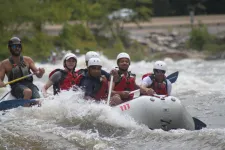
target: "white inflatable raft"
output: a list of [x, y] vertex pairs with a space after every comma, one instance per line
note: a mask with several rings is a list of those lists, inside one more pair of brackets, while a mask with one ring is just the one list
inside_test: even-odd
[[151, 96], [142, 96], [137, 98], [119, 105], [114, 107], [113, 109], [121, 113], [121, 114], [125, 114], [131, 116], [134, 120], [138, 122], [146, 125], [151, 129], [161, 129], [165, 130], [178, 129], [197, 130], [207, 126], [202, 122], [196, 118], [194, 118], [187, 112], [185, 108], [181, 103], [181, 102], [178, 98], [171, 96], [166, 97], [164, 96], [155, 97]]
[[[167, 131], [173, 129], [178, 129], [197, 130], [201, 129], [205, 127], [207, 125], [198, 119], [193, 117], [187, 112], [185, 108], [181, 103], [181, 102], [178, 98], [171, 96], [160, 96], [156, 95], [158, 96], [141, 96], [130, 101], [123, 103], [112, 108], [114, 110], [119, 112], [124, 115], [128, 115], [132, 117], [135, 121], [139, 123], [144, 124], [150, 128], [151, 129], [162, 129]], [[20, 99], [18, 100], [9, 93], [5, 97], [1, 99], [0, 106], [0, 111], [15, 108], [21, 106], [22, 106], [28, 102], [33, 103], [35, 104], [36, 100], [26, 100]]]

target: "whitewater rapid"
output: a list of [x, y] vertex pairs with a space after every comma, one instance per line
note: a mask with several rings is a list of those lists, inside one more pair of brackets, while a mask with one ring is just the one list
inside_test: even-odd
[[[167, 132], [160, 130], [149, 130], [146, 126], [136, 123], [133, 119], [128, 116], [122, 116], [115, 112], [111, 111], [110, 107], [103, 104], [97, 104], [82, 100], [83, 93], [81, 91], [77, 92], [70, 91], [61, 93], [53, 99], [43, 100], [42, 107], [24, 108], [18, 108], [10, 110], [4, 115], [0, 115], [0, 149], [53, 149], [66, 149], [70, 150], [77, 149], [91, 149], [100, 150], [111, 149], [148, 150], [188, 150], [192, 149], [211, 150], [221, 150], [225, 149], [225, 101], [225, 60], [214, 61], [196, 60], [191, 60], [187, 59], [178, 61], [174, 61], [168, 57], [164, 60], [168, 66], [167, 75], [179, 70], [179, 76], [177, 81], [173, 84], [172, 95], [179, 98], [191, 115], [198, 118], [207, 124], [208, 128], [198, 131], [174, 130]], [[139, 62], [132, 62], [129, 70], [137, 74], [137, 83], [141, 83], [141, 77], [144, 73], [152, 71], [154, 62], [149, 62], [141, 61]], [[37, 64], [38, 67], [43, 67], [47, 70], [45, 76], [41, 79], [35, 78], [35, 83], [41, 88], [48, 79], [48, 74], [55, 68], [62, 68], [61, 61], [57, 65], [45, 64]], [[110, 60], [103, 56], [101, 56], [103, 63], [103, 67], [107, 72], [116, 66], [116, 60]], [[78, 57], [78, 68], [85, 68], [84, 56]]]

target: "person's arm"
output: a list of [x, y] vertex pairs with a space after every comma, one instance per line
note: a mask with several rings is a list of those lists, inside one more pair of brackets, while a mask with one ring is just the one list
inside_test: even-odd
[[148, 76], [144, 78], [143, 79], [141, 83], [141, 87], [146, 88], [150, 86], [151, 86], [152, 82], [151, 78]]
[[136, 81], [135, 84], [135, 89], [140, 89], [140, 93], [146, 95], [147, 95], [147, 91], [148, 89], [139, 85], [136, 84]]
[[58, 80], [59, 81], [62, 75], [63, 74], [59, 71], [56, 72], [51, 76], [47, 82], [43, 87], [42, 90], [42, 94], [43, 92], [44, 97], [47, 97], [47, 91], [49, 87], [51, 87], [55, 82], [56, 84]]
[[47, 97], [47, 92], [48, 88], [52, 86], [53, 85], [52, 81], [48, 80], [46, 84], [44, 85], [42, 89], [42, 93], [44, 97]]
[[155, 92], [152, 88], [148, 88], [150, 85], [151, 87], [152, 82], [151, 78], [149, 76], [145, 77], [142, 81], [141, 86], [140, 84], [141, 89], [141, 93], [145, 95], [151, 95], [155, 94]]
[[[122, 99], [130, 97], [129, 96], [129, 91], [114, 91], [115, 86], [115, 82], [113, 82], [112, 87], [112, 95], [118, 94], [118, 96], [119, 94]], [[110, 83], [109, 82], [109, 84], [110, 84]]]
[[113, 76], [113, 82], [118, 82], [120, 78], [119, 73], [118, 75], [118, 70], [117, 69], [113, 69], [110, 71], [110, 75]]
[[5, 83], [3, 82], [5, 75], [6, 69], [5, 71], [4, 62], [0, 62], [0, 87], [5, 87]]
[[170, 81], [168, 79], [167, 82], [167, 92], [169, 97], [171, 94], [172, 89], [172, 85]]
[[29, 66], [33, 73], [39, 78], [41, 78], [45, 72], [45, 69], [43, 68], [37, 68], [33, 60], [29, 57], [24, 57], [27, 61], [29, 64]]

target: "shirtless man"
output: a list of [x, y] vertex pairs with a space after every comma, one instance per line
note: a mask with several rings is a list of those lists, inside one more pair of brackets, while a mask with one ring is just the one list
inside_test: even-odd
[[[18, 78], [31, 74], [31, 70], [38, 78], [41, 78], [45, 72], [44, 68], [38, 68], [36, 67], [34, 62], [30, 57], [24, 56], [21, 55], [22, 50], [22, 46], [21, 41], [18, 37], [13, 37], [9, 40], [8, 44], [8, 48], [11, 54], [11, 56], [0, 63], [0, 87], [5, 87], [5, 83], [3, 82], [5, 75], [8, 77], [8, 81], [12, 81]], [[11, 94], [18, 99], [22, 98], [27, 100], [36, 98], [40, 98], [39, 91], [38, 93], [38, 89], [33, 83], [33, 77], [31, 76], [29, 77], [24, 79], [11, 84], [10, 83], [11, 89]]]

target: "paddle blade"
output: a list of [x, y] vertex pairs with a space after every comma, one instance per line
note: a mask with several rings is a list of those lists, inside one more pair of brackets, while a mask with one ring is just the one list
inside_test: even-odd
[[167, 77], [168, 80], [172, 83], [173, 83], [177, 80], [179, 72], [178, 71], [171, 74], [168, 76]]
[[195, 130], [199, 130], [203, 128], [207, 127], [207, 125], [205, 123], [198, 119], [194, 117], [193, 118], [195, 125]]
[[139, 90], [135, 92], [134, 93], [133, 99], [134, 98], [136, 98], [140, 96], [140, 90]]
[[136, 98], [140, 96], [140, 89], [139, 89], [132, 91], [128, 94], [130, 95], [134, 98]]

